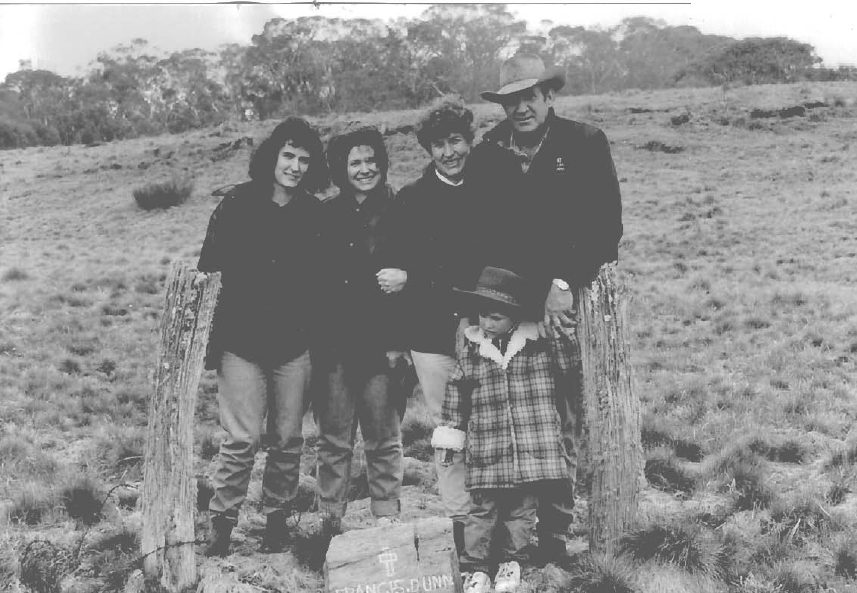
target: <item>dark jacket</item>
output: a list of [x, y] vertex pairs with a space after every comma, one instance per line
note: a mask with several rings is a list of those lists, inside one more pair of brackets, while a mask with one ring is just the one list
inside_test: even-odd
[[313, 303], [312, 290], [315, 285], [313, 254], [318, 251], [321, 202], [304, 191], [281, 208], [270, 199], [269, 192], [250, 183], [237, 186], [224, 197], [211, 216], [197, 267], [202, 272], [220, 271], [222, 286], [214, 317], [206, 366], [209, 370], [218, 368], [222, 351], [229, 351], [251, 361], [267, 365], [278, 365], [293, 359], [308, 349]]
[[[563, 278], [575, 287], [587, 283], [597, 274], [601, 264], [618, 260], [618, 244], [623, 232], [620, 189], [607, 138], [601, 130], [590, 125], [558, 117], [551, 108], [547, 122], [549, 128], [548, 135], [523, 178], [522, 192], [526, 201], [528, 263], [522, 273], [533, 278], [546, 290], [552, 278]], [[506, 119], [484, 135], [483, 141], [508, 146], [513, 132], [511, 123]]]
[[388, 261], [409, 274], [403, 293], [406, 316], [403, 324], [409, 348], [422, 352], [454, 354], [456, 329], [459, 322], [460, 301], [452, 288], [473, 289], [483, 267], [491, 265], [517, 269], [514, 259], [520, 252], [514, 245], [520, 236], [515, 229], [519, 213], [516, 209], [520, 196], [514, 191], [517, 161], [510, 152], [495, 145], [473, 147], [466, 164], [464, 184], [453, 187], [438, 178], [433, 163], [426, 168], [420, 178], [401, 189], [391, 216]]
[[400, 317], [397, 308], [400, 299], [398, 295], [384, 293], [379, 287], [376, 275], [379, 270], [387, 266], [380, 256], [383, 244], [387, 239], [385, 217], [395, 198], [392, 188], [386, 186], [372, 194], [359, 205], [351, 192], [342, 192], [322, 203], [322, 250], [317, 262], [321, 275], [317, 299], [321, 311], [316, 326], [318, 330], [314, 337], [313, 362], [323, 366], [337, 360], [346, 360], [370, 366], [377, 371], [377, 365], [386, 364], [385, 351], [403, 349], [398, 333]]

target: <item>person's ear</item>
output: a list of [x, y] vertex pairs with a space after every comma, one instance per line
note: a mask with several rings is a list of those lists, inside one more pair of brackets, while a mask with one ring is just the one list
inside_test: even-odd
[[556, 89], [552, 86], [548, 86], [550, 87], [544, 89], [544, 93], [545, 101], [548, 105], [552, 105], [553, 102], [556, 96]]

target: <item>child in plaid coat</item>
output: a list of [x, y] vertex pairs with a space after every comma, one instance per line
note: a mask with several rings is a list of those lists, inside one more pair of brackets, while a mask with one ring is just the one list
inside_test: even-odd
[[[556, 489], [573, 498], [573, 478], [570, 474], [574, 454], [563, 441], [557, 399], [558, 390], [568, 388], [567, 382], [580, 379], [572, 376], [579, 350], [575, 336], [551, 331], [551, 338], [540, 337], [537, 323], [525, 320], [526, 286], [522, 278], [507, 270], [489, 267], [483, 270], [475, 291], [462, 291], [479, 310], [479, 325], [465, 329], [465, 344], [448, 384], [442, 414], [442, 423], [434, 431], [432, 441], [438, 455], [445, 456], [448, 451], [466, 451], [466, 484], [471, 496], [471, 509], [465, 525], [465, 549], [461, 559], [462, 571], [472, 572], [465, 584], [465, 592], [490, 591], [489, 552], [493, 548], [503, 550], [494, 590], [499, 593], [513, 591], [520, 582], [520, 565], [535, 528], [538, 497], [546, 489]], [[502, 540], [492, 547], [492, 536], [498, 523], [503, 525], [496, 532]]]

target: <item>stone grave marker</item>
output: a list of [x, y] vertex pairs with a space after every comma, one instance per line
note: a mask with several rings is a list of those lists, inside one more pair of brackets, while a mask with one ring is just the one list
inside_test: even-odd
[[462, 593], [462, 585], [452, 532], [452, 521], [447, 518], [429, 518], [410, 523], [398, 523], [380, 527], [350, 531], [333, 538], [327, 553], [324, 570], [327, 593]]

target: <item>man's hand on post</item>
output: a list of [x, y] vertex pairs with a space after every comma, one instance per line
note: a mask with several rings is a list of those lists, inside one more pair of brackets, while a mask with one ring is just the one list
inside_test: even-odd
[[564, 290], [553, 284], [552, 284], [545, 303], [545, 310], [543, 323], [544, 327], [540, 327], [540, 333], [550, 328], [558, 330], [564, 333], [575, 326], [577, 321], [574, 305], [574, 296], [572, 292], [568, 290]]

